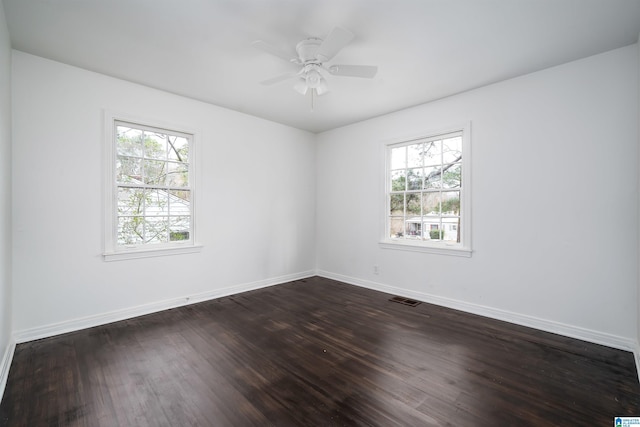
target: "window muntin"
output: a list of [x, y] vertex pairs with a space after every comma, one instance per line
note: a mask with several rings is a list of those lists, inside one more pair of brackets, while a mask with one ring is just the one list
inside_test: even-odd
[[463, 182], [463, 149], [465, 142], [463, 130], [444, 134], [387, 145], [387, 180], [385, 241], [395, 243], [417, 245], [431, 247], [443, 247], [464, 248], [469, 245], [465, 240], [467, 223], [464, 212], [465, 189]]
[[193, 135], [174, 131], [115, 120], [113, 134], [114, 160], [113, 167], [113, 220], [113, 232], [114, 250], [121, 251], [144, 248], [153, 249], [193, 243], [193, 192], [191, 175], [193, 167]]

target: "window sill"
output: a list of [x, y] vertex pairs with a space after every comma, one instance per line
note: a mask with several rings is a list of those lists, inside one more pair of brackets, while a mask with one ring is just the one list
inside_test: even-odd
[[105, 252], [103, 255], [105, 261], [114, 261], [134, 259], [156, 257], [163, 256], [176, 255], [201, 252], [203, 245], [190, 245], [186, 246], [167, 247], [155, 249], [143, 249], [112, 252]]
[[472, 254], [471, 249], [458, 246], [434, 245], [428, 245], [416, 242], [408, 241], [400, 241], [384, 240], [379, 243], [380, 247], [384, 249], [390, 249], [437, 254], [470, 258]]

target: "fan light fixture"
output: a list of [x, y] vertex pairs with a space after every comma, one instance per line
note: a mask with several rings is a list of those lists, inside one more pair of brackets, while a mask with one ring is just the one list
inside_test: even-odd
[[302, 95], [306, 95], [310, 90], [314, 91], [314, 94], [318, 96], [322, 95], [328, 92], [328, 84], [326, 80], [318, 70], [316, 65], [310, 65], [304, 68], [294, 85], [294, 90]]
[[294, 90], [301, 94], [302, 95], [306, 95], [308, 88], [308, 86], [305, 77], [301, 77], [297, 79], [297, 81], [294, 86]]
[[305, 79], [308, 86], [309, 87], [314, 89], [319, 87], [322, 77], [319, 73], [319, 72], [314, 69], [312, 69], [306, 73]]

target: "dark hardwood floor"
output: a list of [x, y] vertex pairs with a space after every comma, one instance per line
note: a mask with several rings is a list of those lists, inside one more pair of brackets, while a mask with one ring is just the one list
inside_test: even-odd
[[611, 426], [614, 416], [640, 415], [640, 387], [631, 353], [559, 336], [424, 303], [413, 307], [389, 301], [390, 295], [316, 277], [32, 342], [17, 345], [0, 411], [0, 426], [330, 426], [335, 425], [412, 426]]

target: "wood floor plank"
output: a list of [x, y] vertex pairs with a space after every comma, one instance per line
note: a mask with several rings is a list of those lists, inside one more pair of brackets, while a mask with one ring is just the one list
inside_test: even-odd
[[640, 386], [631, 353], [424, 303], [411, 307], [389, 301], [390, 295], [322, 278], [315, 277], [37, 341], [17, 345], [0, 409], [0, 426], [419, 426], [474, 426], [519, 425], [540, 426], [611, 425], [614, 416], [640, 416]]

